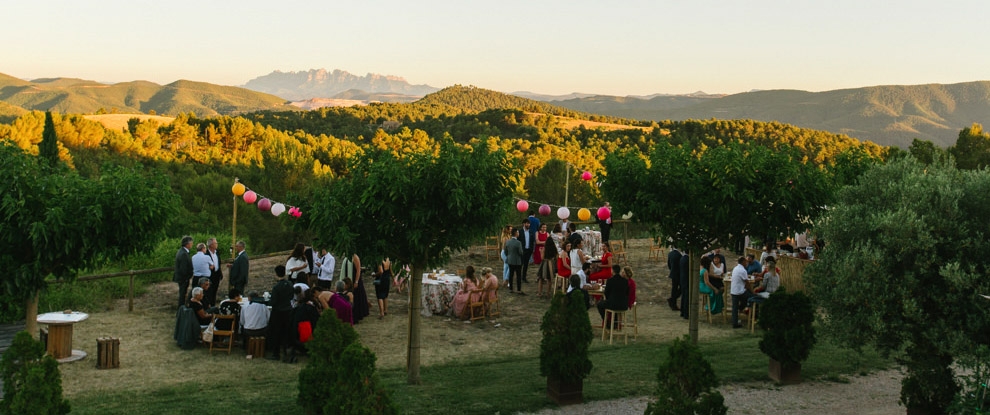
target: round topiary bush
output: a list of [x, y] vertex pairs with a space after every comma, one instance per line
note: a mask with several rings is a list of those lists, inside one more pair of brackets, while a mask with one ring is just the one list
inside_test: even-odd
[[0, 414], [19, 415], [41, 414], [48, 415], [60, 415], [69, 413], [70, 405], [62, 396], [61, 380], [57, 362], [50, 356], [45, 355], [44, 345], [32, 338], [25, 330], [17, 333], [12, 344], [3, 354], [0, 364], [0, 377], [3, 381], [3, 398], [0, 402]]
[[588, 351], [593, 335], [586, 304], [581, 290], [569, 296], [557, 293], [553, 298], [550, 307], [543, 317], [541, 327], [543, 335], [540, 348], [540, 374], [551, 379], [570, 382], [582, 381], [591, 371], [592, 363], [588, 357]]
[[727, 412], [722, 395], [716, 389], [719, 383], [710, 364], [706, 361], [698, 348], [686, 337], [675, 339], [668, 351], [668, 357], [661, 365], [657, 376], [658, 386], [655, 392], [657, 399], [649, 403], [645, 412], [646, 415], [689, 415], [693, 414], [716, 415], [723, 415]]

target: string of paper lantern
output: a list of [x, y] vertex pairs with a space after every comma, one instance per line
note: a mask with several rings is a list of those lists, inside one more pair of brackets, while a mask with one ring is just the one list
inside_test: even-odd
[[[570, 217], [571, 209], [565, 206], [542, 203], [519, 198], [514, 198], [516, 201], [516, 207], [518, 211], [523, 212], [528, 211], [530, 203], [540, 206], [538, 210], [539, 214], [543, 216], [549, 216], [552, 211], [552, 206], [558, 206], [556, 213], [557, 217], [562, 220]], [[606, 220], [611, 217], [610, 209], [603, 206], [598, 208], [580, 207], [575, 207], [572, 209], [577, 209], [577, 216], [579, 220], [584, 221], [591, 219], [591, 212], [595, 211], [597, 217], [602, 220]], [[631, 213], [622, 217], [625, 219], [631, 218]]]
[[[276, 217], [286, 212], [286, 205], [279, 202], [274, 202], [252, 190], [248, 189], [245, 185], [236, 180], [231, 190], [233, 194], [241, 197], [243, 201], [249, 204], [254, 204], [257, 200], [257, 208], [262, 211], [267, 211]], [[287, 211], [289, 215], [296, 219], [301, 217], [301, 210], [297, 207], [293, 206], [289, 206]]]

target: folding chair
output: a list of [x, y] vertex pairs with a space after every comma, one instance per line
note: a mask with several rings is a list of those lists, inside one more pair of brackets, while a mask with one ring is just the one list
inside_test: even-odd
[[[234, 337], [236, 329], [236, 322], [235, 315], [219, 315], [215, 314], [213, 320], [214, 330], [213, 335], [213, 339], [210, 343], [210, 352], [211, 356], [216, 344], [219, 336], [227, 337], [226, 348], [228, 354], [230, 354], [234, 341]], [[219, 350], [223, 350], [223, 347], [215, 347]], [[226, 330], [222, 330], [221, 327], [226, 327]]]

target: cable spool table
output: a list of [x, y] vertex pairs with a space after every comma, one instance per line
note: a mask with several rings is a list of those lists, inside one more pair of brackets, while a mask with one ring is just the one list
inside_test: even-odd
[[46, 348], [48, 353], [60, 363], [65, 363], [77, 361], [86, 357], [87, 353], [81, 350], [73, 350], [72, 346], [73, 324], [83, 321], [88, 319], [88, 314], [80, 312], [52, 312], [38, 315], [37, 322], [48, 325], [48, 336]]

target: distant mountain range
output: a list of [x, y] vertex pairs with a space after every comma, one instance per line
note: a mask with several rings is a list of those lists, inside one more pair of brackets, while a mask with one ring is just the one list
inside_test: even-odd
[[294, 101], [299, 101], [317, 98], [356, 99], [338, 95], [350, 91], [349, 94], [365, 94], [376, 97], [368, 100], [391, 102], [411, 102], [407, 97], [419, 98], [440, 89], [427, 85], [412, 85], [403, 78], [389, 75], [369, 74], [361, 77], [342, 70], [313, 69], [308, 71], [290, 72], [275, 71], [248, 81], [243, 87], [249, 89], [279, 96]]
[[724, 96], [658, 96], [648, 99], [629, 97], [603, 96], [582, 97], [552, 102], [556, 105], [584, 112], [636, 119], [663, 120], [705, 119], [750, 119], [762, 121], [777, 121], [802, 127], [839, 133], [885, 145], [893, 145], [906, 148], [914, 138], [930, 140], [943, 147], [954, 144], [960, 130], [974, 123], [990, 125], [990, 80], [953, 84], [901, 85], [878, 86], [818, 92], [791, 90], [771, 90], [750, 92]]
[[[51, 110], [63, 113], [96, 113], [100, 108], [110, 111], [116, 108], [119, 112], [142, 113], [153, 111], [159, 114], [175, 115], [182, 112], [192, 112], [200, 116], [226, 115], [261, 110], [285, 110], [292, 109], [282, 98], [241, 88], [182, 80], [165, 85], [144, 81], [137, 81], [109, 84], [74, 78], [44, 78], [28, 81], [0, 73], [0, 100], [22, 110]], [[0, 117], [7, 113], [17, 113], [17, 109], [0, 107]]]

